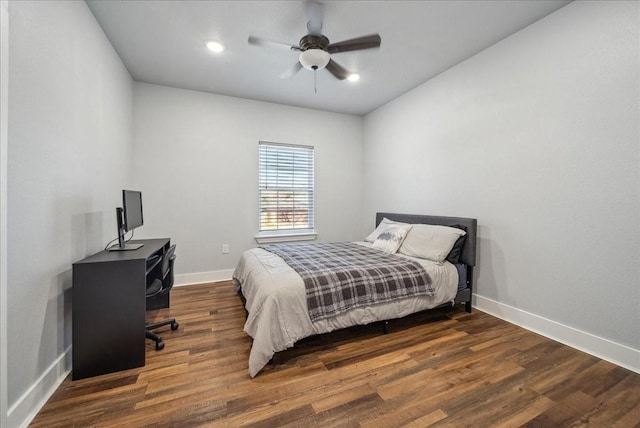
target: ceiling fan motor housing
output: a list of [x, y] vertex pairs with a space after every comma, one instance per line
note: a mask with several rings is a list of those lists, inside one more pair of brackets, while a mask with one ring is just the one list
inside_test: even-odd
[[329, 39], [322, 35], [314, 35], [308, 34], [301, 38], [300, 43], [300, 47], [302, 51], [299, 57], [300, 64], [308, 70], [317, 70], [326, 67], [330, 59], [329, 53], [327, 51], [327, 47], [329, 44]]
[[329, 40], [326, 36], [322, 35], [313, 35], [309, 34], [304, 36], [300, 40], [299, 45], [302, 51], [305, 51], [309, 49], [320, 49], [326, 51], [329, 44]]

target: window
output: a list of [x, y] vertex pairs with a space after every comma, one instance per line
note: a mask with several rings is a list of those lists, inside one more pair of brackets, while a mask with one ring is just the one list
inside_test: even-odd
[[310, 146], [301, 146], [259, 142], [259, 233], [287, 231], [293, 233], [304, 232], [313, 233], [314, 225], [314, 148]]

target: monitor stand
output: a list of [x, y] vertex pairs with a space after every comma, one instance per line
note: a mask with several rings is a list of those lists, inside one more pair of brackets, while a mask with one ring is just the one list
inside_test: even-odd
[[116, 246], [111, 247], [107, 250], [109, 251], [127, 251], [136, 250], [142, 247], [145, 244], [125, 244], [124, 247]]

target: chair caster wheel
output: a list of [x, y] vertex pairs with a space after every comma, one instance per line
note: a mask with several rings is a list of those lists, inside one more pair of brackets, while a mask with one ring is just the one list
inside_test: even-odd
[[172, 322], [174, 323], [171, 323], [171, 330], [177, 330], [179, 326], [180, 325], [176, 322]]
[[165, 345], [163, 341], [161, 340], [157, 342], [156, 343], [156, 350], [159, 351], [163, 349]]

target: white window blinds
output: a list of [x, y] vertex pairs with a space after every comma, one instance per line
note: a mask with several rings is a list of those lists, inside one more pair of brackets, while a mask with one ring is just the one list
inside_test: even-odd
[[301, 146], [259, 142], [259, 199], [260, 231], [314, 229], [314, 148], [310, 146]]

